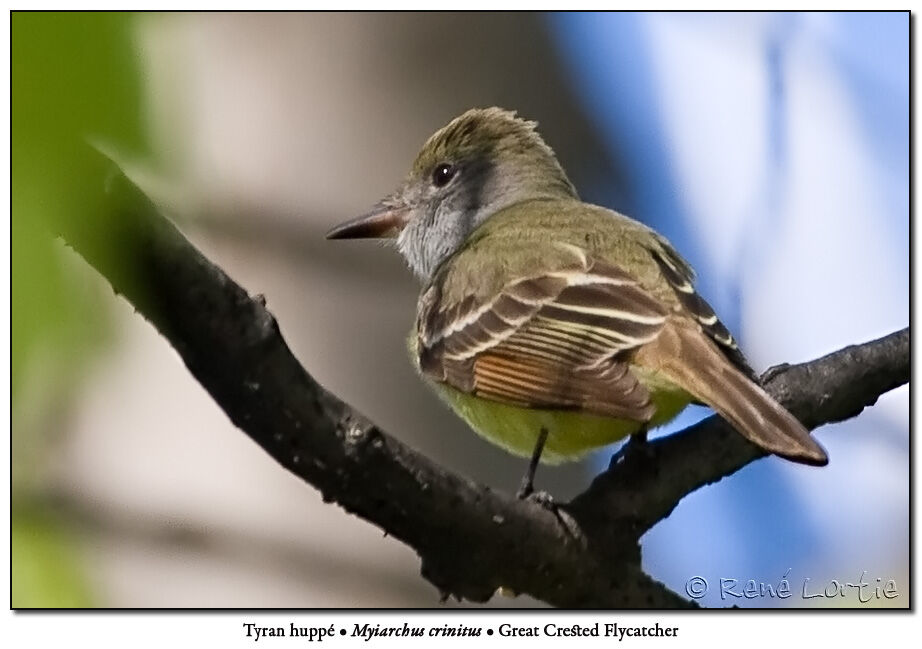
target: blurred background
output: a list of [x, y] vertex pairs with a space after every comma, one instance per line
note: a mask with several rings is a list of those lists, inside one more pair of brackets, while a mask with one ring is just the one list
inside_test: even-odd
[[[321, 499], [318, 493], [283, 470], [229, 422], [163, 339], [86, 264], [46, 230], [54, 218], [93, 218], [94, 190], [101, 185], [86, 138], [105, 145], [173, 216], [190, 239], [251, 293], [263, 293], [294, 353], [321, 383], [395, 435], [452, 469], [511, 493], [525, 465], [475, 437], [416, 379], [404, 351], [419, 286], [393, 250], [370, 242], [326, 242], [322, 234], [332, 225], [364, 211], [399, 183], [427, 135], [469, 107], [499, 105], [536, 121], [584, 199], [626, 212], [665, 233], [699, 271], [699, 289], [722, 316], [759, 372], [779, 362], [799, 362], [906, 327], [909, 319], [909, 19], [907, 13], [251, 14], [12, 14], [13, 263], [12, 268], [12, 602], [14, 607], [437, 607], [439, 593], [421, 578], [415, 552]], [[909, 606], [909, 404], [906, 386], [886, 395], [856, 419], [817, 431], [832, 460], [821, 470], [767, 458], [688, 497], [643, 539], [645, 570], [681, 594], [694, 575], [713, 585], [701, 602], [713, 606], [857, 606], [857, 597], [802, 599], [801, 587], [816, 592], [836, 582], [896, 583], [898, 599], [872, 599], [870, 606]], [[576, 465], [539, 470], [537, 486], [564, 500], [579, 492], [608, 461], [612, 448]], [[786, 576], [795, 594], [790, 599], [720, 599], [720, 578], [776, 584]], [[658, 434], [667, 434], [710, 413], [700, 407]], [[495, 597], [492, 606], [534, 606], [533, 600]]]

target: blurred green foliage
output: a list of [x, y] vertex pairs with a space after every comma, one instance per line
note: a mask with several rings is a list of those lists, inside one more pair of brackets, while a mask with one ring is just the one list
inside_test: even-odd
[[82, 568], [76, 535], [57, 516], [42, 508], [23, 505], [14, 510], [11, 533], [11, 579], [13, 586], [11, 604], [13, 608], [68, 608], [93, 606], [94, 599], [89, 589]]
[[41, 488], [34, 476], [40, 475], [53, 429], [61, 423], [57, 414], [72, 392], [92, 351], [99, 348], [107, 330], [106, 313], [100, 291], [81, 283], [82, 274], [72, 272], [73, 263], [54, 236], [65, 221], [78, 219], [83, 229], [104, 238], [104, 186], [111, 165], [89, 142], [100, 141], [136, 155], [148, 155], [142, 109], [142, 82], [137, 49], [133, 42], [135, 16], [125, 13], [13, 12], [11, 18], [11, 117], [12, 181], [11, 194], [12, 312], [11, 379], [13, 403], [13, 453], [12, 606], [88, 606], [91, 602], [78, 565], [74, 538], [52, 512], [36, 509], [28, 492]]
[[97, 308], [87, 309], [72, 292], [49, 233], [61, 219], [99, 219], [106, 168], [86, 138], [96, 138], [139, 154], [146, 152], [142, 124], [140, 77], [136, 51], [132, 43], [132, 15], [124, 13], [17, 13], [12, 14], [12, 116], [12, 335], [12, 383], [14, 400], [29, 362], [41, 345], [53, 345], [55, 358], [79, 352], [81, 340], [95, 328], [90, 321]]

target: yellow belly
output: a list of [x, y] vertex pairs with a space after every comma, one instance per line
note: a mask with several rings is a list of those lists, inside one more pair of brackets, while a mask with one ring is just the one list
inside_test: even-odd
[[[523, 408], [481, 398], [457, 390], [444, 384], [436, 384], [437, 390], [449, 405], [482, 437], [516, 455], [531, 457], [540, 429], [547, 428], [548, 436], [541, 460], [549, 465], [577, 459], [594, 450], [608, 445], [638, 431], [641, 426], [640, 422], [570, 411]], [[691, 401], [690, 395], [670, 382], [636, 372], [640, 380], [650, 391], [656, 410], [648, 428], [660, 426], [674, 419]]]

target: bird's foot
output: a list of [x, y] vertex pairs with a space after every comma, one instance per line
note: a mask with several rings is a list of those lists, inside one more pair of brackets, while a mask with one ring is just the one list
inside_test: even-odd
[[516, 498], [519, 500], [525, 500], [529, 498], [535, 492], [534, 490], [533, 483], [529, 480], [527, 475], [523, 479], [516, 493]]
[[549, 492], [531, 490], [530, 492], [523, 495], [521, 487], [516, 498], [533, 503], [552, 513], [568, 537], [575, 541], [578, 537], [576, 524], [572, 517], [565, 510], [565, 506], [557, 503]]
[[647, 431], [644, 429], [632, 435], [628, 441], [622, 445], [620, 449], [612, 456], [609, 467], [612, 468], [630, 458], [643, 463], [647, 463], [652, 461], [654, 457], [654, 453], [653, 446], [648, 442], [647, 435]]
[[775, 376], [791, 367], [791, 365], [787, 363], [783, 363], [776, 365], [769, 368], [763, 373], [759, 380], [759, 381], [763, 387], [769, 383]]
[[541, 490], [539, 491], [532, 490], [528, 493], [522, 494], [521, 490], [517, 497], [520, 499], [532, 502], [552, 511], [556, 511], [557, 506], [552, 496], [549, 492]]

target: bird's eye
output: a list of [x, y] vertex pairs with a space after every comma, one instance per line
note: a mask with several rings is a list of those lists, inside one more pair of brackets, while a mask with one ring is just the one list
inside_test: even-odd
[[433, 172], [432, 179], [433, 184], [437, 187], [445, 187], [452, 179], [456, 173], [456, 169], [453, 165], [446, 163], [442, 163], [437, 166]]

